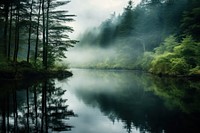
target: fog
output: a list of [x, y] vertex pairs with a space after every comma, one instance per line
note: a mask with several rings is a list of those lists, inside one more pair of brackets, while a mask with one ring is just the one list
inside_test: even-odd
[[[128, 1], [124, 0], [103, 0], [105, 1], [100, 0], [96, 0], [92, 1], [88, 0], [84, 1], [84, 5], [80, 0], [74, 0], [70, 2], [66, 8], [68, 8], [70, 12], [77, 15], [76, 20], [75, 22], [69, 24], [74, 28], [75, 32], [70, 35], [73, 38], [77, 38], [75, 39], [80, 40], [81, 36], [81, 34], [85, 34], [86, 31], [90, 30], [95, 27], [98, 27], [104, 21], [109, 18], [113, 13], [118, 14], [122, 14], [124, 10], [124, 7], [127, 5]], [[66, 62], [69, 62], [70, 66], [73, 67], [85, 67], [92, 64], [106, 62], [103, 60], [107, 59], [107, 61], [111, 59], [114, 60], [116, 57], [116, 53], [117, 53], [116, 49], [110, 48], [103, 49], [100, 47], [90, 47], [90, 43], [88, 47], [81, 47], [79, 46], [83, 44], [78, 44], [73, 48], [69, 49], [67, 53], [67, 58]], [[136, 6], [142, 0], [134, 0], [134, 6]], [[77, 9], [77, 5], [82, 5], [78, 7]], [[100, 32], [98, 29], [96, 32]], [[96, 34], [98, 33], [94, 33], [92, 34]]]
[[133, 64], [136, 59], [135, 57], [143, 50], [141, 46], [140, 45], [137, 49], [135, 46], [135, 49], [131, 48], [128, 46], [121, 48], [121, 45], [124, 45], [128, 43], [123, 40], [119, 40], [115, 42], [113, 42], [115, 46], [114, 47], [112, 46], [104, 48], [99, 46], [95, 46], [95, 47], [90, 45], [88, 46], [79, 46], [69, 49], [69, 51], [67, 53], [67, 57], [66, 62], [69, 62], [71, 68], [98, 68], [102, 69], [106, 68], [113, 69], [123, 69], [123, 68], [127, 69], [131, 69], [134, 67], [133, 66], [129, 64], [132, 63]]
[[98, 64], [98, 63], [103, 61], [105, 59], [109, 57], [109, 58], [113, 58], [113, 57], [116, 53], [117, 52], [111, 49], [107, 49], [95, 48], [86, 47], [88, 48], [74, 48], [70, 49], [67, 53], [67, 61], [71, 62], [70, 63], [70, 66], [73, 67], [89, 67], [91, 66], [92, 68], [92, 64], [95, 65], [93, 64]]
[[[62, 8], [68, 8], [66, 9], [70, 11], [69, 12], [76, 15], [77, 17], [74, 19], [77, 21], [67, 24], [73, 27], [75, 31], [70, 35], [73, 39], [74, 38], [78, 39], [79, 34], [84, 33], [84, 31], [92, 27], [94, 27], [100, 25], [105, 19], [109, 18], [112, 13], [115, 12], [118, 14], [122, 13], [123, 12], [123, 8], [127, 5], [128, 1], [129, 0], [83, 0], [85, 1], [79, 0], [71, 0], [71, 2], [65, 7]], [[134, 4], [136, 5], [142, 0], [133, 0]]]
[[[178, 32], [181, 22], [182, 15], [184, 11], [187, 7], [187, 0], [182, 0], [174, 1], [166, 0], [157, 2], [144, 0], [136, 6], [134, 2], [133, 3], [126, 1], [125, 4], [119, 0], [114, 1], [110, 0], [112, 1], [104, 2], [108, 4], [103, 4], [103, 2], [97, 1], [95, 3], [87, 1], [88, 2], [88, 6], [85, 5], [79, 9], [77, 9], [77, 16], [80, 15], [80, 18], [77, 18], [77, 22], [74, 26], [77, 33], [75, 33], [77, 38], [80, 42], [73, 48], [67, 52], [67, 57], [66, 62], [69, 62], [71, 67], [95, 68], [128, 69], [136, 69], [144, 65], [144, 60], [148, 61], [151, 56], [145, 57], [143, 56], [149, 55], [158, 47], [162, 44], [167, 37]], [[74, 2], [79, 2], [75, 0]]]

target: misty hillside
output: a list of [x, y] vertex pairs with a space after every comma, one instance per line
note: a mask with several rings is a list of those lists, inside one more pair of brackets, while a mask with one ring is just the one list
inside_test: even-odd
[[[199, 36], [200, 26], [199, 22], [200, 14], [200, 2], [196, 0], [143, 0], [139, 5], [135, 6], [133, 2], [130, 0], [124, 9], [123, 13], [119, 15], [114, 13], [98, 27], [92, 28], [80, 36], [80, 42], [77, 47], [73, 52], [78, 52], [83, 54], [81, 63], [74, 63], [74, 66], [78, 67], [101, 68], [133, 69], [142, 69], [157, 73], [173, 75], [176, 74], [186, 74], [198, 72], [200, 63], [199, 56], [200, 51]], [[83, 55], [94, 56], [87, 60]]]

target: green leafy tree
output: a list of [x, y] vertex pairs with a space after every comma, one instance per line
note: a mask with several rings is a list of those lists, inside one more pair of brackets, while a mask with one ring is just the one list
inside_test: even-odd
[[200, 56], [199, 51], [200, 53], [200, 43], [194, 41], [191, 36], [188, 36], [183, 39], [180, 43], [177, 42], [175, 37], [171, 36], [165, 40], [164, 45], [162, 45], [159, 47], [155, 49], [155, 52], [154, 57], [151, 63], [150, 71], [157, 74], [177, 75], [188, 75], [190, 71], [198, 71], [197, 69], [200, 63], [200, 59], [199, 61]]
[[173, 52], [174, 47], [180, 44], [178, 43], [175, 36], [172, 35], [170, 36], [164, 40], [163, 44], [156, 48], [155, 49], [155, 53], [158, 54], [162, 54], [166, 52]]
[[184, 38], [179, 46], [177, 46], [174, 48], [174, 52], [180, 57], [182, 57], [186, 60], [187, 64], [191, 65], [192, 68], [197, 66], [197, 64], [198, 66], [200, 62], [199, 58], [200, 60], [200, 44], [198, 42], [194, 41], [192, 37], [190, 36], [188, 36]]

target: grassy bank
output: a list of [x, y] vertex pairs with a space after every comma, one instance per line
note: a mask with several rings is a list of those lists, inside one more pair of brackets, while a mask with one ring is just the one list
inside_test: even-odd
[[1, 63], [0, 66], [0, 79], [11, 80], [31, 79], [49, 78], [66, 78], [72, 76], [72, 73], [66, 70], [67, 69], [63, 69], [57, 68], [59, 69], [54, 68], [46, 70], [41, 68], [36, 67], [30, 64], [31, 63], [23, 62], [15, 63], [9, 62], [11, 63]]

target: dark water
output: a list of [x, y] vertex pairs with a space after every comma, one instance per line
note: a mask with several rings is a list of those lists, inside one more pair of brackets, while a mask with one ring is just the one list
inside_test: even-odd
[[36, 81], [32, 83], [27, 81], [21, 82], [2, 81], [0, 89], [0, 123], [1, 127], [0, 132], [53, 132], [89, 133], [175, 133], [196, 133], [200, 131], [200, 81], [196, 80], [183, 79], [161, 78], [140, 72], [132, 71], [95, 70], [84, 70], [74, 69], [73, 72], [74, 76], [64, 80], [48, 79], [41, 81]]

